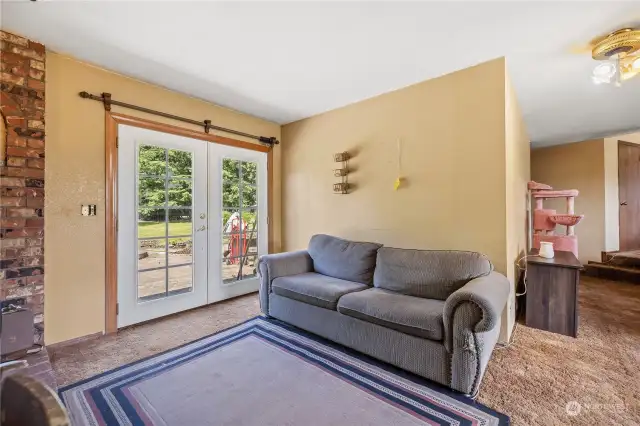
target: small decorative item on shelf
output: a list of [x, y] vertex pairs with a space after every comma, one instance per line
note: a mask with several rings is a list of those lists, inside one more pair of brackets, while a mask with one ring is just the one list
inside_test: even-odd
[[555, 252], [554, 254], [553, 243], [551, 242], [540, 242], [539, 256], [549, 259], [554, 258]]
[[340, 153], [334, 154], [334, 162], [342, 162], [341, 168], [337, 169], [334, 169], [334, 177], [341, 177], [341, 182], [333, 184], [333, 189], [334, 193], [339, 194], [348, 194], [349, 187], [348, 180], [349, 169], [348, 168], [348, 160], [350, 159], [350, 155], [347, 151]]
[[348, 194], [349, 184], [345, 182], [340, 182], [342, 183], [337, 183], [333, 184], [333, 189], [334, 193], [343, 194]]

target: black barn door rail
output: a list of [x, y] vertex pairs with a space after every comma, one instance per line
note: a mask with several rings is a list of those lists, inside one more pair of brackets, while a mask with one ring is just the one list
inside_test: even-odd
[[217, 126], [211, 124], [211, 120], [198, 121], [178, 116], [123, 102], [114, 100], [109, 93], [103, 93], [99, 96], [84, 91], [79, 93], [79, 96], [86, 99], [90, 99], [102, 102], [106, 111], [111, 111], [111, 105], [118, 106], [135, 110], [142, 112], [160, 116], [171, 119], [203, 127], [205, 132], [209, 133], [211, 129], [219, 131], [257, 140], [261, 143], [271, 146], [281, 143], [274, 137], [258, 136], [235, 130]]

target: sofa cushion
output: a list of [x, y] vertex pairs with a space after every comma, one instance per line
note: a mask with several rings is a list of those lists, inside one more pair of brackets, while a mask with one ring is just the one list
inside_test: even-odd
[[319, 234], [312, 237], [309, 244], [308, 250], [309, 254], [313, 260], [314, 270], [319, 273], [325, 275], [350, 281], [371, 285], [376, 264], [376, 254], [378, 249], [382, 246], [381, 244], [365, 242], [354, 242], [326, 235]]
[[433, 299], [446, 300], [448, 296], [463, 286], [472, 279], [487, 275], [493, 270], [493, 266], [486, 256], [476, 252], [460, 251], [428, 250], [415, 250], [384, 247], [378, 250], [376, 266], [374, 277], [374, 286], [408, 295]]
[[363, 284], [331, 277], [315, 273], [304, 273], [302, 274], [280, 277], [273, 280], [272, 285], [272, 290], [275, 294], [295, 300], [320, 307], [335, 310], [340, 297], [348, 293], [370, 288]]
[[373, 288], [343, 296], [338, 303], [338, 311], [343, 314], [386, 327], [407, 334], [432, 340], [440, 341], [444, 339], [443, 311], [444, 307], [444, 301], [409, 296], [381, 289]]

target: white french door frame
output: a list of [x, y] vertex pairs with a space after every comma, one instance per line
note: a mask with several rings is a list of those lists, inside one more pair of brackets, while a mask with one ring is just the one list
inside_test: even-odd
[[[254, 151], [266, 155], [266, 177], [263, 176], [266, 193], [265, 213], [261, 219], [266, 225], [262, 227], [264, 231], [264, 237], [261, 242], [261, 255], [272, 249], [272, 239], [271, 230], [267, 227], [272, 210], [272, 193], [271, 189], [272, 175], [273, 150], [269, 147], [213, 134], [206, 134], [199, 131], [105, 110], [105, 232], [106, 236], [105, 241], [105, 323], [104, 332], [109, 334], [118, 332], [118, 221], [118, 208], [119, 200], [118, 185], [118, 171], [120, 166], [118, 162], [119, 138], [118, 127], [122, 125], [151, 130], [208, 142], [210, 146], [227, 146], [241, 148], [248, 151]], [[200, 216], [193, 214], [194, 220]], [[231, 291], [226, 294], [235, 293]]]

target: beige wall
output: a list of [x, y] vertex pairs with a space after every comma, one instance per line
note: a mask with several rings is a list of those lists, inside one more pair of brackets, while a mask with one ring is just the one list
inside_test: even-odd
[[[513, 276], [513, 265], [523, 229], [518, 230], [517, 242], [507, 243], [507, 227], [519, 228], [520, 214], [516, 214], [513, 225], [507, 221], [507, 197], [513, 202], [512, 209], [521, 204], [522, 191], [507, 183], [507, 178], [520, 182], [528, 174], [523, 147], [516, 144], [521, 134], [519, 122], [510, 128], [510, 149], [506, 148], [506, 103], [505, 60], [499, 59], [284, 126], [283, 127], [283, 240], [285, 250], [304, 249], [313, 233], [327, 233], [351, 239], [376, 241], [395, 247], [475, 250], [487, 254], [500, 272]], [[347, 150], [355, 155], [349, 166], [354, 170], [348, 179], [356, 186], [350, 195], [332, 194], [333, 170], [332, 154]], [[407, 181], [397, 192], [392, 189], [397, 173], [397, 140], [402, 144], [402, 175]], [[507, 176], [506, 166], [507, 156], [517, 161]], [[518, 113], [514, 106], [509, 119]]]
[[[46, 343], [51, 344], [104, 330], [105, 254], [105, 221], [104, 110], [100, 103], [82, 99], [77, 95], [81, 90], [95, 93], [110, 92], [116, 99], [145, 106], [173, 114], [201, 119], [210, 118], [214, 124], [260, 135], [280, 137], [280, 125], [249, 116], [94, 67], [49, 51], [47, 55], [46, 168], [45, 243], [46, 261], [45, 307]], [[274, 154], [274, 217], [271, 224], [274, 228], [276, 250], [280, 250], [280, 148], [276, 148]], [[115, 107], [113, 111], [187, 127], [188, 125]], [[80, 204], [97, 204], [98, 215], [94, 217], [80, 216]]]
[[[585, 218], [575, 227], [579, 242], [579, 260], [584, 263], [590, 260], [599, 261], [601, 256], [601, 251], [605, 249], [605, 156], [603, 139], [592, 140], [533, 150], [531, 156], [531, 174], [533, 180], [550, 185], [557, 189], [577, 189], [581, 192], [575, 201], [575, 210], [577, 214], [584, 214]], [[545, 208], [553, 208], [562, 213], [566, 211], [565, 199], [545, 200]], [[560, 233], [564, 232], [564, 227], [557, 227]]]
[[[505, 108], [506, 142], [506, 178], [507, 186], [506, 191], [507, 260], [512, 260], [507, 263], [507, 275], [514, 283], [517, 279], [520, 271], [516, 267], [516, 260], [526, 254], [528, 225], [527, 208], [528, 195], [527, 184], [531, 177], [530, 162], [530, 141], [514, 89], [508, 75], [506, 75], [506, 104]], [[503, 335], [510, 335], [511, 325], [515, 323], [515, 286], [512, 286], [512, 293], [502, 319]]]
[[623, 141], [640, 144], [640, 132], [618, 135], [604, 139], [605, 167], [605, 233], [606, 251], [615, 251], [619, 249], [619, 198], [618, 175], [618, 141]]

